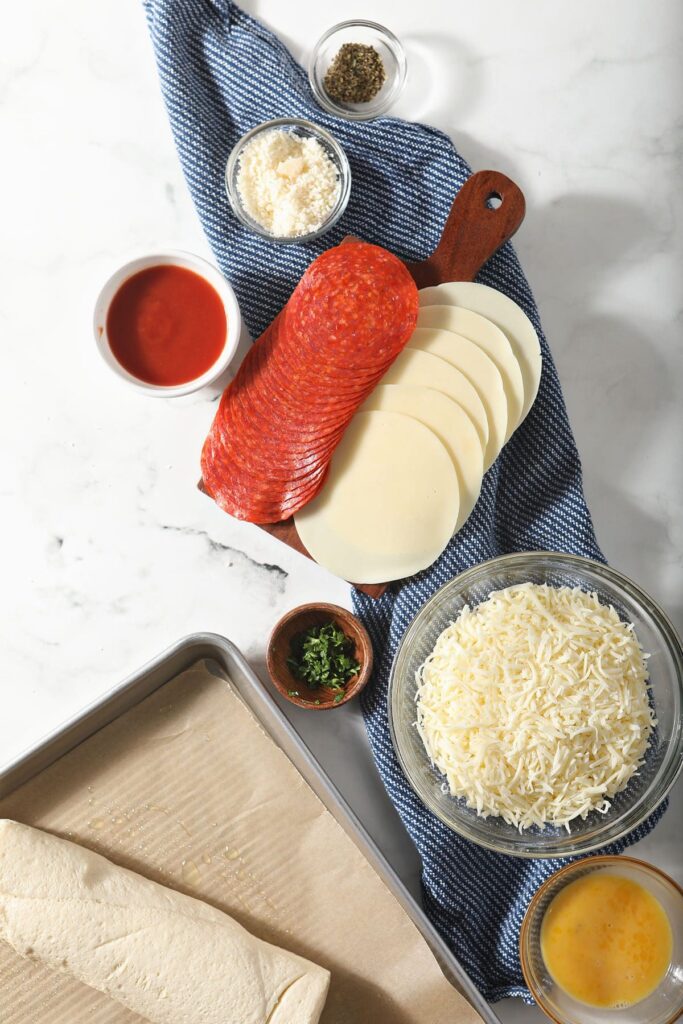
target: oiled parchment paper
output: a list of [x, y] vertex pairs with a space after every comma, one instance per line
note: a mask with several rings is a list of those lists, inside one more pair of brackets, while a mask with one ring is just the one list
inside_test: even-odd
[[[119, 864], [220, 907], [261, 938], [309, 958], [332, 971], [332, 982], [322, 1024], [471, 1024], [482, 1019], [443, 976], [425, 941], [370, 865], [275, 743], [268, 737], [227, 681], [200, 665], [185, 672], [76, 748], [0, 803], [0, 815], [42, 827], [100, 852]], [[133, 1024], [142, 1020], [98, 992], [17, 956], [5, 943], [0, 942], [0, 1020], [5, 1024]]]

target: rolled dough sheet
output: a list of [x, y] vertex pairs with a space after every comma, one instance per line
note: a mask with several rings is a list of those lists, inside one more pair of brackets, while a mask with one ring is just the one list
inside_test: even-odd
[[155, 1024], [318, 1024], [329, 983], [329, 973], [309, 961], [255, 938], [232, 918], [204, 902], [151, 881], [78, 844], [12, 820], [0, 819], [0, 937], [22, 956], [36, 960], [55, 971], [61, 971], [111, 997]]
[[[146, 877], [196, 897], [232, 916], [254, 935], [331, 970], [331, 987], [320, 1024], [355, 1024], [372, 1021], [395, 1024], [481, 1024], [481, 1017], [445, 979], [426, 943], [372, 867], [225, 680], [200, 665], [180, 675], [0, 802], [0, 817], [16, 819], [73, 840]], [[0, 1019], [3, 1024], [141, 1024], [143, 1019], [91, 988], [17, 955], [8, 945], [0, 941]]]

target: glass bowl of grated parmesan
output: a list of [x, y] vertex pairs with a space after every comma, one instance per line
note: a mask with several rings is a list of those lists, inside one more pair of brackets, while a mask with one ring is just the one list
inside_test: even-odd
[[346, 209], [351, 189], [351, 173], [346, 153], [331, 134], [311, 122], [298, 118], [280, 118], [260, 124], [244, 135], [233, 148], [227, 163], [225, 180], [228, 198], [235, 216], [247, 229], [273, 242], [306, 244], [320, 237], [336, 224]]
[[577, 556], [543, 551], [505, 555], [469, 569], [443, 587], [426, 603], [406, 631], [394, 660], [389, 689], [389, 721], [394, 748], [406, 777], [424, 804], [450, 828], [485, 848], [524, 857], [563, 857], [591, 852], [621, 838], [645, 820], [663, 800], [683, 767], [683, 647], [670, 621], [653, 600], [633, 582], [608, 566]]

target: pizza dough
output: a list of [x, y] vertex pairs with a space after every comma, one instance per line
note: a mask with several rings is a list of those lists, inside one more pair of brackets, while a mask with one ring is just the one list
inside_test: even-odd
[[489, 355], [496, 365], [501, 375], [508, 405], [508, 424], [507, 441], [519, 424], [524, 404], [524, 389], [521, 371], [509, 340], [501, 329], [489, 320], [477, 313], [459, 306], [445, 305], [421, 306], [418, 315], [417, 326], [451, 331], [467, 338], [476, 344]]
[[437, 356], [411, 348], [405, 348], [381, 379], [381, 384], [404, 385], [416, 385], [430, 387], [445, 394], [460, 405], [472, 420], [485, 450], [488, 443], [489, 433], [488, 420], [484, 406], [475, 388], [464, 374], [458, 369]]
[[475, 388], [483, 404], [488, 421], [489, 435], [484, 458], [485, 471], [492, 465], [504, 445], [508, 426], [508, 408], [501, 375], [491, 358], [466, 337], [447, 331], [431, 328], [417, 327], [408, 341], [409, 348], [429, 353], [443, 359], [461, 371]]
[[0, 820], [0, 936], [21, 955], [33, 958], [55, 970], [67, 971], [80, 981], [110, 996], [154, 1024], [317, 1024], [325, 1002], [329, 981], [329, 972], [300, 957], [255, 938], [230, 917], [207, 904], [143, 878], [82, 847], [16, 822]]
[[459, 486], [460, 508], [455, 530], [459, 529], [469, 516], [479, 496], [484, 469], [482, 446], [475, 428], [465, 411], [455, 402], [442, 393], [428, 387], [404, 385], [379, 385], [359, 410], [393, 412], [411, 416], [432, 430], [446, 448], [455, 467]]
[[491, 287], [473, 282], [450, 282], [418, 291], [420, 306], [448, 304], [468, 309], [489, 319], [505, 333], [511, 343], [522, 373], [524, 389], [524, 402], [520, 422], [525, 418], [535, 399], [539, 387], [542, 365], [539, 338], [531, 322], [519, 306], [504, 294]]
[[299, 538], [315, 560], [334, 574], [357, 583], [377, 583], [405, 578], [429, 566], [443, 552], [455, 529], [459, 513], [458, 479], [453, 463], [444, 445], [430, 429], [413, 418], [393, 412], [369, 411], [356, 414], [333, 457], [328, 478], [319, 494], [294, 516]]

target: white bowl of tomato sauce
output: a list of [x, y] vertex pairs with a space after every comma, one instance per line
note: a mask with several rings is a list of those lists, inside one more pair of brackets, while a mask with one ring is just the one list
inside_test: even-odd
[[241, 329], [240, 309], [231, 286], [216, 267], [198, 256], [180, 250], [134, 258], [115, 272], [104, 285], [95, 304], [94, 331], [98, 350], [111, 370], [132, 388], [144, 394], [159, 397], [172, 397], [190, 394], [213, 382], [224, 372], [236, 353]]

